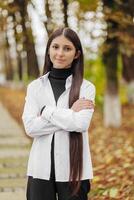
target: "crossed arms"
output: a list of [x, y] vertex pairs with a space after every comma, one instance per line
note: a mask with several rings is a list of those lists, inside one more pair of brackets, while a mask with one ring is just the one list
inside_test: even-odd
[[58, 108], [54, 106], [52, 106], [46, 105], [41, 114], [40, 116], [39, 106], [37, 103], [33, 88], [29, 84], [27, 91], [26, 100], [22, 117], [26, 133], [31, 137], [37, 137], [43, 135], [50, 134], [57, 131], [61, 130], [70, 131], [83, 132], [87, 130], [88, 130], [94, 109], [94, 104], [93, 104], [95, 96], [95, 88], [92, 84], [88, 86], [84, 89], [82, 98], [79, 99], [75, 102], [74, 103], [71, 108]]

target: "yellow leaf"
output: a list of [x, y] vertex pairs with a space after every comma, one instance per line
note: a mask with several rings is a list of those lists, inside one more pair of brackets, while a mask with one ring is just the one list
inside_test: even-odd
[[108, 155], [106, 158], [106, 162], [105, 160], [106, 164], [110, 164], [113, 160], [113, 156], [112, 155]]
[[98, 176], [94, 176], [93, 181], [93, 183], [97, 183], [96, 182], [100, 181], [100, 177]]

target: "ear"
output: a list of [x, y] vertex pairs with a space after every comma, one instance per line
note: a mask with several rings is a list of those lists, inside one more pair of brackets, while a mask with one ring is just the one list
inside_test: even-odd
[[74, 59], [77, 59], [80, 55], [81, 54], [80, 50], [78, 50], [75, 55]]

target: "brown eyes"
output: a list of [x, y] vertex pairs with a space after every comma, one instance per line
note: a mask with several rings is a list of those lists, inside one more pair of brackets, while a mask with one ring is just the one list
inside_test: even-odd
[[67, 48], [66, 46], [66, 50], [69, 51], [72, 49], [68, 47]]
[[[71, 51], [71, 48], [69, 47], [64, 47], [63, 50], [66, 51]], [[58, 50], [60, 47], [56, 45], [53, 45], [52, 48], [56, 50]]]
[[58, 49], [58, 46], [54, 45], [53, 44], [52, 48], [57, 49]]

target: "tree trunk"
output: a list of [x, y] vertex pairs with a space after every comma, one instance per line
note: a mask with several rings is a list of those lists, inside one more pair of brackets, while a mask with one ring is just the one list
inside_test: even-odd
[[13, 13], [12, 15], [14, 23], [15, 28], [14, 26], [15, 35], [16, 47], [17, 59], [16, 57], [17, 61], [17, 66], [18, 72], [17, 70], [19, 79], [21, 82], [23, 78], [23, 69], [21, 55], [21, 50], [20, 52], [17, 48], [17, 44], [21, 42], [18, 38], [19, 38], [19, 36], [16, 30], [16, 24], [15, 26], [16, 22], [15, 16]]
[[23, 79], [23, 69], [22, 64], [21, 53], [19, 52], [18, 51], [17, 56], [18, 69], [18, 73], [19, 79], [21, 82]]
[[52, 20], [51, 12], [49, 7], [50, 5], [49, 6], [49, 1], [47, 0], [45, 2], [45, 7], [46, 15], [47, 19], [44, 24], [48, 34], [48, 38], [49, 37], [53, 30], [53, 26], [52, 22], [51, 18]]
[[125, 82], [130, 82], [134, 80], [134, 55], [128, 56], [124, 54], [122, 54], [122, 58], [123, 68], [123, 72], [122, 70], [123, 78], [127, 81]]
[[[106, 17], [107, 29], [107, 38], [104, 45], [105, 52], [103, 54], [103, 61], [105, 66], [106, 76], [106, 90], [104, 100], [104, 125], [107, 127], [111, 126], [112, 127], [119, 127], [121, 124], [121, 107], [119, 98], [118, 93], [118, 86], [117, 67], [118, 47], [118, 40], [116, 34], [114, 35], [118, 29], [118, 23], [112, 19]], [[105, 0], [102, 0], [104, 8], [103, 6], [103, 10], [107, 17], [107, 12], [115, 8], [115, 4], [114, 0], [109, 1]]]
[[[35, 78], [39, 77], [40, 74], [39, 69], [37, 58], [35, 50], [35, 46], [33, 42], [31, 41], [30, 43], [30, 32], [28, 36], [27, 34], [26, 42], [27, 40], [26, 44], [27, 42], [26, 46], [27, 50], [27, 59], [28, 69], [27, 73], [28, 71], [28, 76], [31, 77], [35, 77]], [[31, 33], [31, 30], [30, 31]], [[31, 35], [32, 37], [32, 34]]]
[[3, 30], [0, 30], [0, 71], [2, 71], [2, 73], [5, 66], [5, 58], [4, 60], [5, 54], [5, 34]]
[[103, 55], [103, 61], [105, 65], [106, 75], [106, 90], [104, 100], [104, 125], [107, 127], [111, 126], [112, 127], [119, 127], [121, 124], [121, 107], [119, 98], [118, 93], [118, 87], [117, 68], [117, 63], [118, 49], [118, 45], [116, 40], [114, 39], [107, 39], [106, 42], [110, 47]]
[[117, 128], [120, 127], [121, 123], [121, 107], [120, 100], [118, 94], [110, 95], [109, 93], [105, 93], [104, 100], [104, 126], [107, 127], [113, 127]]
[[62, 0], [63, 4], [63, 9], [64, 17], [64, 21], [65, 27], [68, 27], [68, 16], [67, 12], [68, 6], [68, 0]]
[[13, 70], [12, 63], [10, 54], [9, 49], [10, 46], [9, 45], [8, 39], [6, 35], [6, 37], [5, 40], [6, 38], [5, 44], [6, 42], [5, 55], [5, 68], [6, 80], [8, 80], [12, 81], [13, 79], [13, 73], [14, 75]]
[[123, 72], [122, 70], [123, 77], [127, 83], [127, 93], [128, 101], [130, 104], [134, 104], [134, 55], [128, 56], [124, 54], [122, 54], [122, 60], [123, 68]]
[[28, 77], [33, 77], [37, 78], [39, 75], [40, 74], [39, 69], [37, 58], [37, 56], [35, 50], [35, 46], [33, 37], [32, 32], [31, 26], [27, 27], [26, 26], [26, 22], [28, 22], [27, 5], [27, 1], [25, 0], [23, 1], [19, 0], [18, 3], [20, 10], [21, 17], [22, 19], [21, 23], [22, 23], [24, 37], [23, 42], [25, 52], [26, 50], [27, 56], [27, 71]]

